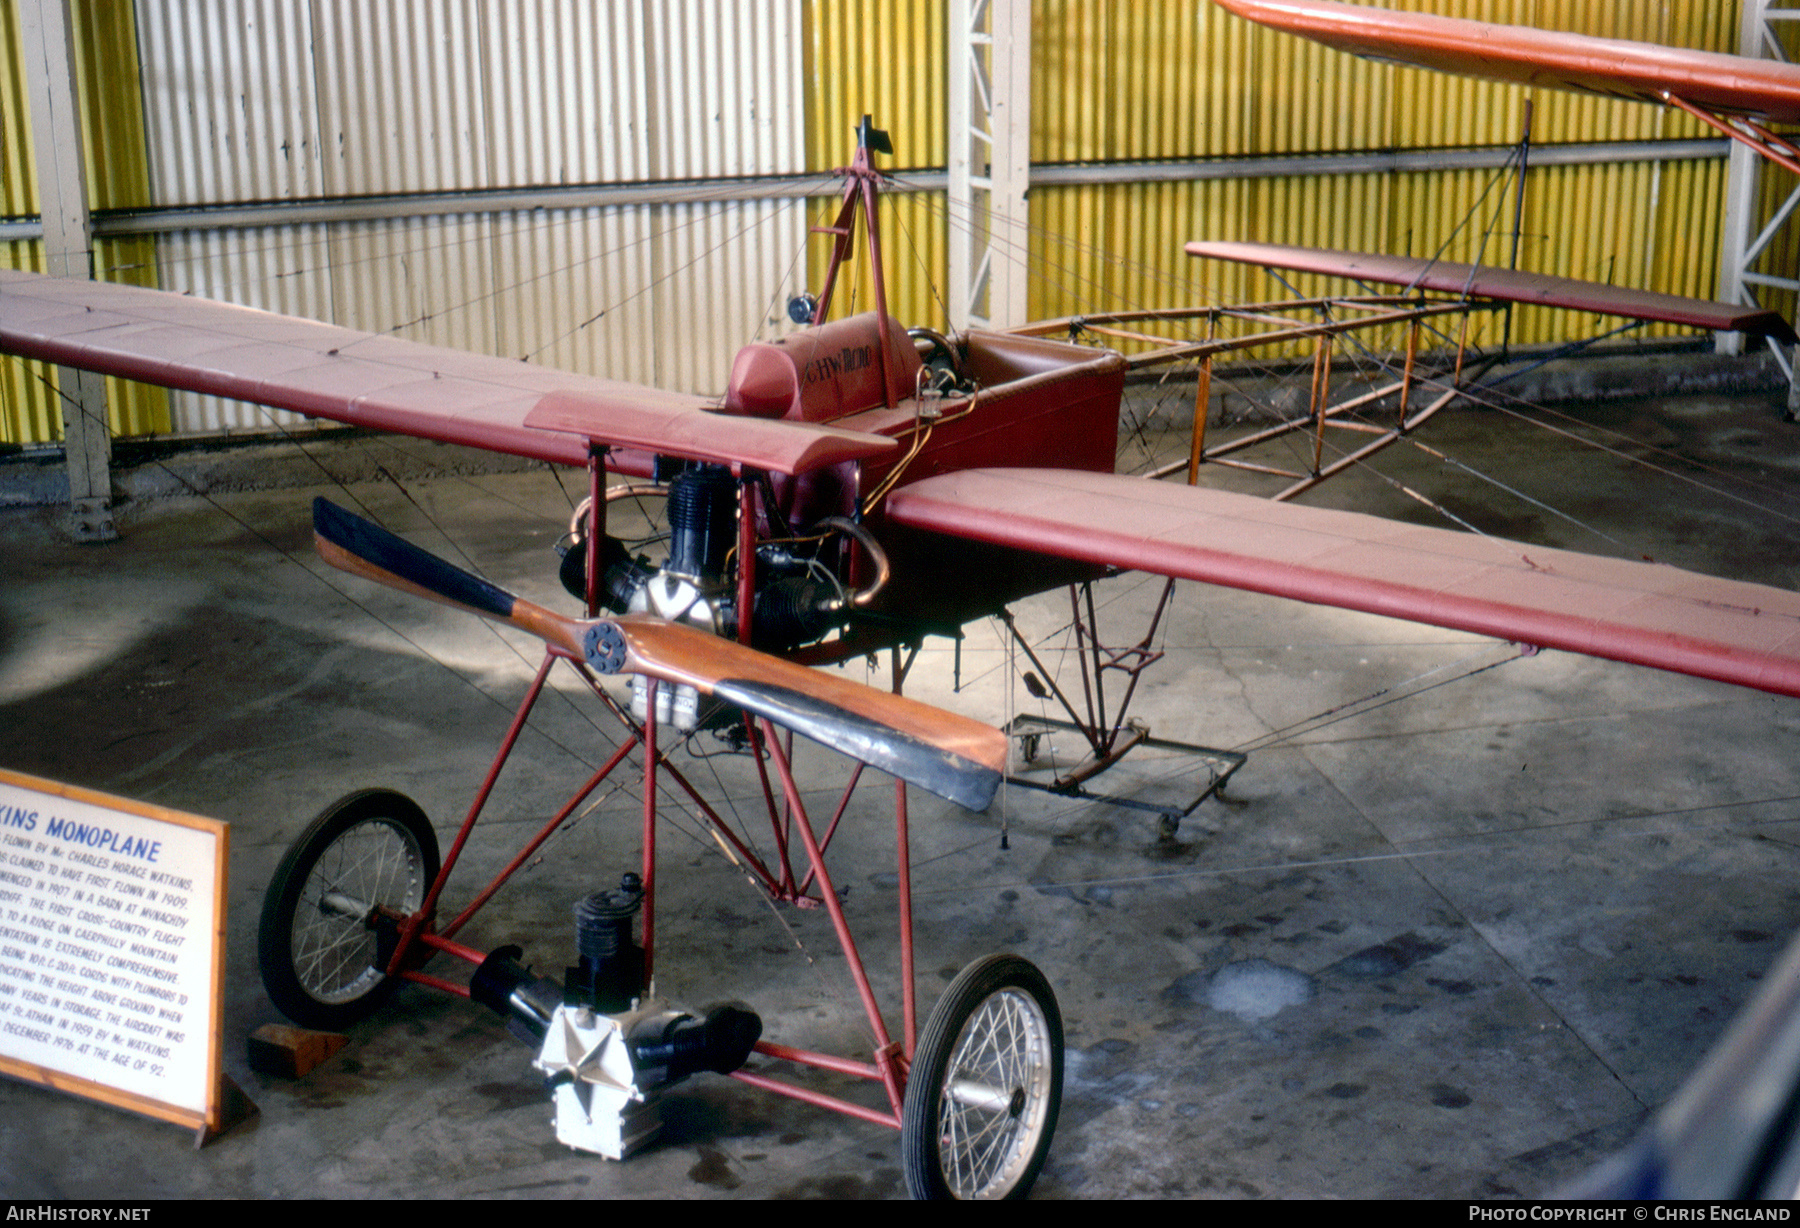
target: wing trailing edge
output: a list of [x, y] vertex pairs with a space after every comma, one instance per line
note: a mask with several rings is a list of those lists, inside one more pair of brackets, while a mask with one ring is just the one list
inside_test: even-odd
[[1800, 593], [1710, 577], [1658, 564], [1610, 559], [1230, 493], [1118, 475], [1066, 471], [986, 469], [931, 477], [891, 493], [885, 513], [903, 525], [994, 544], [1334, 606], [1709, 678], [1790, 696], [1800, 696]]

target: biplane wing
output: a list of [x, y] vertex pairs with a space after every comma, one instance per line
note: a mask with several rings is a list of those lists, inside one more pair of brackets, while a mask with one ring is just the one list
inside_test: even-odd
[[[612, 468], [644, 472], [650, 453], [738, 464], [785, 474], [893, 453], [899, 445], [882, 437], [824, 426], [708, 413], [715, 400], [439, 347], [162, 291], [0, 270], [0, 351], [169, 387], [235, 398], [341, 422], [564, 464], [586, 465], [589, 437], [640, 454], [617, 458]], [[551, 414], [531, 421], [546, 401]]]
[[1185, 245], [1190, 255], [1264, 267], [1326, 275], [1463, 296], [1554, 307], [1718, 331], [1733, 331], [1768, 337], [1791, 346], [1797, 340], [1792, 328], [1777, 311], [1562, 277], [1447, 261], [1262, 243], [1197, 241]]
[[1121, 475], [1056, 470], [978, 469], [929, 478], [892, 492], [886, 505], [889, 518], [915, 528], [1083, 561], [1128, 568], [1403, 619], [1729, 682], [1784, 695], [1800, 696], [1800, 594], [1649, 563], [1597, 557], [1372, 517]]
[[1750, 116], [1781, 123], [1800, 123], [1800, 66], [1723, 54], [1424, 14], [1392, 11], [1324, 0], [1215, 0], [1237, 16], [1363, 57], [1507, 83], [1552, 87], [1666, 104], [1721, 115]]

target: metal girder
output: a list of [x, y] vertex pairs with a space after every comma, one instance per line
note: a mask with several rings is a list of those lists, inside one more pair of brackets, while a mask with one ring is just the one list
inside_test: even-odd
[[1028, 230], [1031, 29], [1029, 0], [952, 0], [950, 16], [949, 127], [949, 269], [952, 327], [1007, 327], [1028, 320], [1025, 260]]
[[[1759, 305], [1758, 286], [1784, 288], [1789, 279], [1758, 272], [1754, 266], [1800, 202], [1800, 185], [1796, 185], [1772, 211], [1762, 209], [1761, 178], [1768, 164], [1765, 155], [1740, 139], [1734, 142], [1730, 154], [1722, 245], [1719, 298], [1728, 302]], [[1791, 60], [1781, 36], [1783, 26], [1800, 20], [1800, 4], [1790, 0], [1744, 0], [1739, 51], [1744, 56], [1764, 59]], [[1790, 348], [1770, 342], [1770, 349], [1790, 381], [1788, 416], [1792, 419], [1800, 408], [1800, 382], [1795, 379], [1796, 365]], [[1743, 335], [1728, 332], [1719, 336], [1719, 350], [1726, 353], [1742, 352]], [[1779, 142], [1778, 150], [1787, 148], [1787, 142]]]
[[[418, 218], [527, 211], [801, 199], [820, 195], [824, 176], [808, 173], [626, 183], [461, 189], [447, 192], [362, 195], [195, 206], [151, 206], [96, 212], [91, 220], [92, 234], [103, 237]], [[1033, 167], [1030, 183], [1040, 186], [1099, 185], [1397, 173], [1452, 169], [1501, 169], [1515, 158], [1516, 146], [1486, 146], [1457, 149], [1387, 150], [1291, 155], [1274, 154]], [[1534, 148], [1532, 167], [1601, 165], [1628, 162], [1725, 159], [1732, 142], [1723, 138], [1582, 142]], [[909, 170], [903, 178], [883, 182], [883, 195], [945, 192], [948, 185], [947, 170]], [[43, 226], [34, 216], [0, 220], [0, 242], [40, 240]]]

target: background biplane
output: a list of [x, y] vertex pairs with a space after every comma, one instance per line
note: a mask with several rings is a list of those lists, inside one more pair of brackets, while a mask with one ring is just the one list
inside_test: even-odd
[[[1490, 80], [1636, 99], [1684, 110], [1781, 169], [1800, 176], [1800, 148], [1783, 128], [1800, 123], [1800, 68], [1783, 60], [1761, 60], [1317, 0], [1216, 0], [1239, 16], [1364, 57]], [[1791, 943], [1754, 999], [1698, 1070], [1627, 1147], [1586, 1176], [1562, 1188], [1565, 1198], [1791, 1198], [1800, 1168], [1792, 1109], [1797, 1087], [1794, 1036], [1800, 1020], [1800, 946]], [[1198, 256], [1415, 288], [1435, 288], [1520, 302], [1548, 301], [1614, 315], [1636, 293], [1607, 286], [1434, 260], [1230, 242], [1195, 242], [1187, 250]], [[1795, 344], [1791, 328], [1765, 320], [1747, 328], [1785, 346]], [[1722, 303], [1712, 328], [1745, 327], [1723, 318], [1740, 310]], [[1787, 421], [1794, 421], [1800, 402], [1800, 379], [1790, 392]], [[1757, 244], [1763, 246], [1792, 206], [1790, 199]]]
[[[1405, 12], [1326, 0], [1217, 0], [1218, 5], [1247, 20], [1371, 60], [1493, 81], [1659, 104], [1684, 112], [1768, 163], [1800, 176], [1800, 145], [1777, 129], [1800, 123], [1800, 67], [1781, 58], [1762, 59], [1431, 14]], [[1684, 304], [1675, 298], [1598, 282], [1517, 271], [1520, 238], [1514, 231], [1510, 267], [1438, 259], [1314, 249], [1281, 244], [1197, 240], [1186, 248], [1194, 256], [1379, 284], [1439, 290], [1523, 304], [1542, 304], [1607, 316], [1663, 320], [1727, 333], [1746, 332], [1781, 347], [1780, 362], [1793, 375], [1787, 352], [1796, 342], [1790, 322], [1757, 304], [1754, 284], [1741, 285], [1742, 303]], [[1789, 198], [1748, 247], [1751, 254], [1767, 248], [1796, 203]], [[1800, 379], [1794, 379], [1790, 393], [1789, 420], [1800, 410]], [[1761, 284], [1780, 286], [1786, 281], [1761, 277]], [[1527, 109], [1525, 145], [1529, 145], [1530, 113]]]

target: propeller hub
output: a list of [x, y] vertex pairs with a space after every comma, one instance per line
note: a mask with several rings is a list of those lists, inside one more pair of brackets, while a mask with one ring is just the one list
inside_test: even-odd
[[586, 628], [583, 637], [583, 648], [588, 665], [603, 675], [613, 675], [621, 672], [626, 662], [627, 650], [625, 638], [621, 630], [615, 623], [603, 620], [592, 624]]

